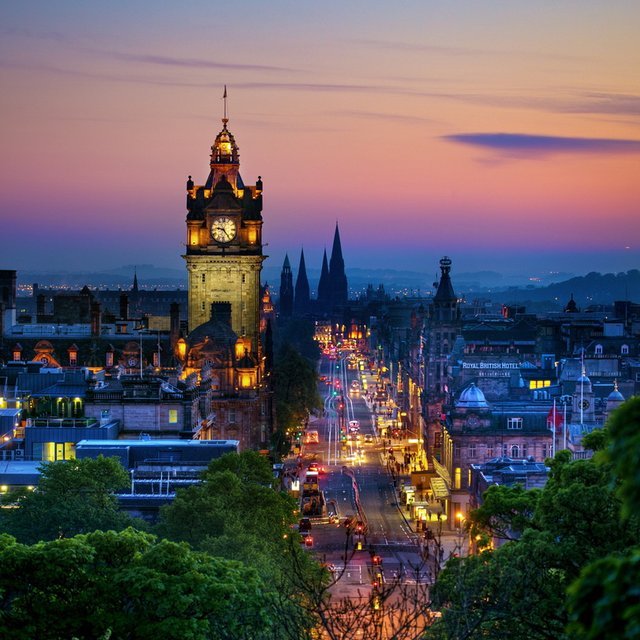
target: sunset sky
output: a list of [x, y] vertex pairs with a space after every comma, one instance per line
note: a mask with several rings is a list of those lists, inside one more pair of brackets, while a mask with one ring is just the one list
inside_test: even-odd
[[451, 255], [458, 270], [495, 270], [516, 273], [622, 271], [640, 267], [640, 6], [638, 0], [439, 1], [201, 2], [25, 0], [0, 7], [0, 162], [0, 269], [95, 270], [142, 262], [181, 269], [185, 232], [185, 182], [189, 173], [201, 184], [207, 177], [210, 147], [221, 126], [223, 86], [228, 85], [229, 126], [240, 148], [241, 173], [246, 183], [264, 180], [264, 234], [270, 266], [280, 265], [287, 250], [294, 264], [303, 245], [309, 266], [319, 269], [323, 246], [330, 249], [335, 221], [339, 221], [347, 267], [398, 268], [434, 273], [441, 255]]

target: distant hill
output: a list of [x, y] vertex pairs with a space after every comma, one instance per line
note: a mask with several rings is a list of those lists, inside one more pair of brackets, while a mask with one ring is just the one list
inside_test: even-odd
[[598, 304], [610, 304], [617, 300], [623, 300], [640, 301], [640, 270], [634, 269], [626, 272], [615, 274], [611, 273], [605, 274], [592, 272], [584, 276], [575, 277], [543, 287], [509, 288], [497, 294], [504, 303], [523, 303], [527, 301], [541, 302], [546, 301], [553, 301], [563, 305], [573, 296], [578, 306], [582, 308]]

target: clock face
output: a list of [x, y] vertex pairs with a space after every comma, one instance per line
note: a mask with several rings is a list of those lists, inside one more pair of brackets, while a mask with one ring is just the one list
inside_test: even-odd
[[479, 423], [479, 419], [478, 417], [474, 415], [469, 415], [466, 421], [467, 426], [471, 427], [472, 428], [477, 427]]
[[136, 366], [137, 362], [137, 359], [132, 357], [128, 359], [128, 365], [131, 367]]
[[213, 219], [211, 227], [211, 236], [216, 242], [223, 243], [229, 243], [236, 237], [236, 224], [231, 218], [224, 216]]
[[580, 407], [584, 410], [588, 409], [590, 405], [589, 401], [585, 399], [580, 403]]

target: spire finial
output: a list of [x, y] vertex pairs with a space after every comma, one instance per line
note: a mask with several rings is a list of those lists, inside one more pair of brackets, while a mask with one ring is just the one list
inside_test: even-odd
[[223, 117], [222, 121], [224, 125], [226, 125], [228, 121], [227, 112], [227, 88], [225, 83], [224, 87], [223, 100], [224, 104], [223, 111]]

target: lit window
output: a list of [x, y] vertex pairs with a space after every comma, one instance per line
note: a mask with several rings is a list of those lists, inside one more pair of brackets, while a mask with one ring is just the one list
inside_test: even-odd
[[240, 386], [243, 388], [250, 388], [251, 386], [251, 376], [248, 374], [243, 374], [241, 375]]
[[169, 409], [169, 424], [177, 424], [178, 420], [178, 413], [177, 409]]
[[454, 473], [454, 489], [460, 489], [461, 487], [461, 469], [460, 467], [456, 467]]

